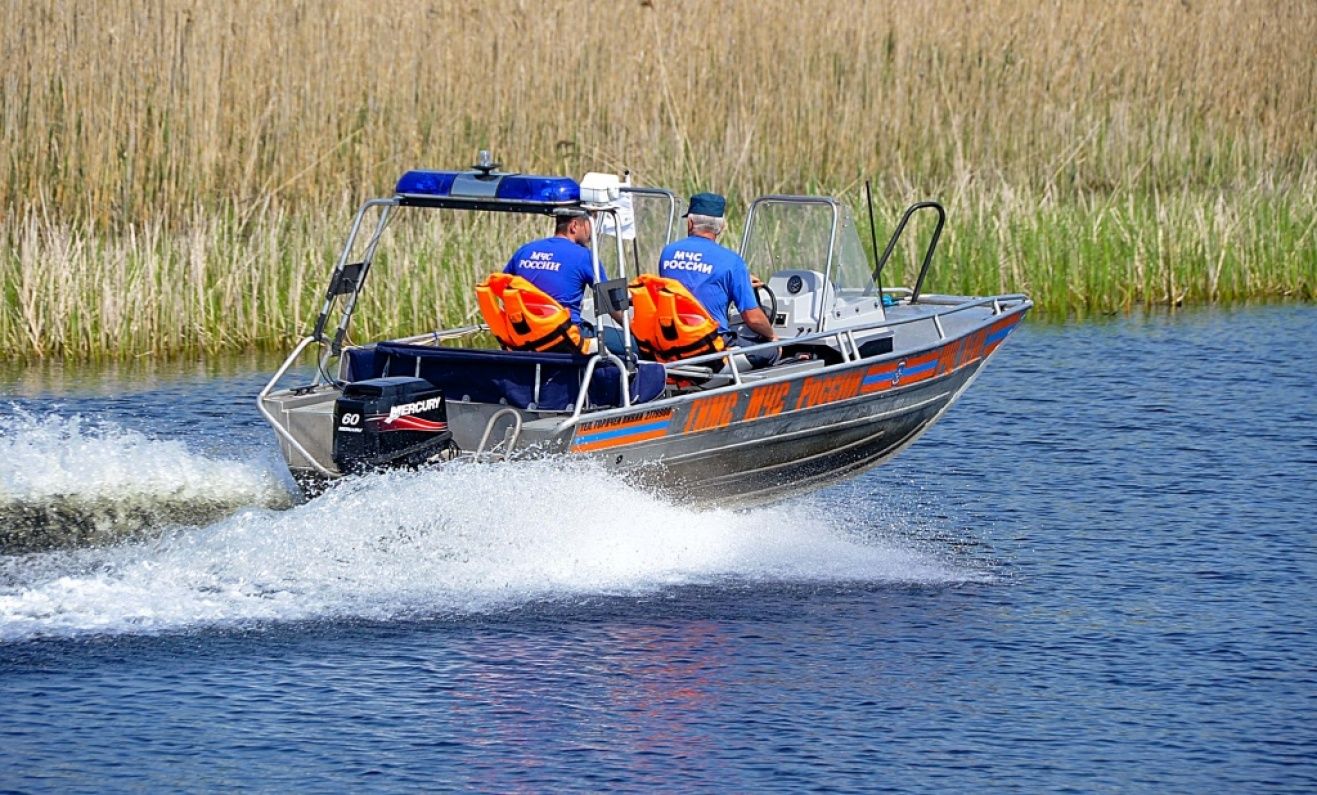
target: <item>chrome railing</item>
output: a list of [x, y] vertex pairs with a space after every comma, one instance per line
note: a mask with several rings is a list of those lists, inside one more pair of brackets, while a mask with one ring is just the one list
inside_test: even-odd
[[[476, 462], [480, 462], [484, 454], [494, 428], [502, 417], [511, 416], [513, 421], [510, 438], [506, 430], [504, 439], [506, 446], [503, 451], [504, 461], [509, 459], [519, 439], [523, 423], [521, 413], [515, 409], [510, 407], [501, 409], [493, 414], [489, 419], [472, 458]], [[491, 447], [489, 454], [492, 462], [494, 453]]]
[[[934, 327], [939, 341], [947, 340], [947, 335], [941, 319], [952, 314], [990, 305], [994, 316], [1032, 306], [1031, 300], [1025, 294], [1017, 293], [972, 299], [952, 305], [947, 309], [913, 317], [896, 319], [888, 318], [845, 328], [812, 333], [793, 338], [743, 347], [739, 347], [665, 363], [664, 367], [667, 372], [708, 362], [724, 361], [733, 383], [707, 391], [713, 393], [721, 389], [733, 389], [743, 385], [740, 367], [736, 360], [737, 355], [793, 345], [832, 339], [843, 356], [843, 364], [852, 364], [864, 358], [860, 355], [855, 333], [926, 322]], [[555, 428], [556, 433], [566, 430], [580, 421], [596, 359], [592, 359], [585, 376], [573, 413]], [[893, 353], [869, 358], [874, 361], [903, 354]], [[919, 306], [937, 305], [929, 296]], [[766, 378], [765, 383], [779, 379]], [[897, 288], [902, 292], [908, 292], [907, 288]]]
[[[313, 468], [322, 474], [331, 477], [337, 477], [341, 474], [325, 467], [307, 450], [267, 408], [265, 404], [267, 397], [309, 344], [316, 341], [316, 337], [308, 336], [301, 340], [257, 396], [258, 409], [280, 438], [286, 441], [293, 449], [310, 463]], [[309, 391], [322, 383], [318, 374], [316, 381], [301, 388]]]
[[[889, 317], [884, 319], [845, 328], [807, 334], [798, 337], [731, 349], [716, 353], [702, 355], [665, 364], [665, 368], [693, 365], [708, 361], [732, 358], [730, 354], [737, 353], [741, 354], [810, 342], [834, 339], [846, 363], [860, 359], [854, 333], [882, 329], [928, 321], [937, 331], [939, 341], [947, 338], [940, 318], [981, 306], [993, 305], [993, 315], [1002, 314], [1015, 306], [1004, 307], [1003, 302], [1028, 302], [1028, 297], [1023, 294], [1008, 294], [1006, 295], [978, 298], [952, 305], [949, 309], [931, 314], [893, 320]], [[851, 344], [852, 350], [848, 351], [841, 341], [844, 336]], [[920, 305], [937, 304], [925, 298]], [[740, 383], [739, 374], [734, 372], [736, 383]]]

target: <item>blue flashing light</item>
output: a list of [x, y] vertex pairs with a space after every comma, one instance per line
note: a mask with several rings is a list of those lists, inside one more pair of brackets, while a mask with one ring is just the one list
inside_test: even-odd
[[450, 194], [457, 172], [451, 172], [414, 170], [405, 173], [399, 180], [396, 186], [396, 193], [441, 196], [446, 196]]
[[580, 185], [572, 178], [511, 174], [496, 174], [489, 178], [474, 172], [429, 171], [415, 170], [405, 173], [399, 180], [395, 189], [398, 194], [444, 198], [492, 199], [500, 201], [551, 204], [558, 205], [580, 202]]
[[502, 200], [553, 203], [565, 203], [578, 202], [580, 198], [579, 184], [573, 179], [565, 177], [550, 177], [520, 175], [504, 177], [498, 186], [496, 197]]

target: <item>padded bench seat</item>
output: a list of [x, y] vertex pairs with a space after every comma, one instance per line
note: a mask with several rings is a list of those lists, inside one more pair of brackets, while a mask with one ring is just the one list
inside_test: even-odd
[[[557, 411], [572, 410], [579, 395], [590, 357], [564, 353], [544, 353], [448, 348], [381, 341], [373, 346], [347, 349], [348, 379], [352, 381], [389, 376], [412, 376], [422, 378], [442, 389], [448, 399], [507, 405], [517, 408]], [[589, 386], [586, 408], [602, 408], [620, 405], [620, 372], [612, 360], [600, 359]], [[651, 362], [639, 362], [631, 380], [632, 404], [648, 402], [663, 394], [666, 381], [663, 365]]]

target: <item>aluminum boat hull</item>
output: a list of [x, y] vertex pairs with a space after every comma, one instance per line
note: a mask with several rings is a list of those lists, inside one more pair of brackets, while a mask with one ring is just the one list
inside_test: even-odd
[[639, 481], [694, 503], [740, 504], [790, 495], [844, 480], [895, 456], [930, 427], [970, 385], [990, 356], [1025, 314], [1020, 310], [963, 337], [920, 352], [834, 366], [796, 376], [641, 407], [584, 422], [560, 443], [567, 453], [591, 458], [608, 468], [626, 471]]

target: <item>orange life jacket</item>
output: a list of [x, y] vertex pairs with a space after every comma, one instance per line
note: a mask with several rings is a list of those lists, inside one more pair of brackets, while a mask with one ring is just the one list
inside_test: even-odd
[[479, 306], [484, 319], [491, 331], [505, 349], [550, 352], [589, 353], [592, 347], [592, 340], [584, 339], [579, 328], [571, 319], [570, 312], [554, 299], [523, 277], [502, 273], [493, 273], [476, 287]]
[[629, 287], [634, 313], [630, 327], [642, 351], [661, 361], [670, 361], [724, 350], [725, 343], [718, 329], [718, 325], [699, 301], [677, 280], [642, 273]]

